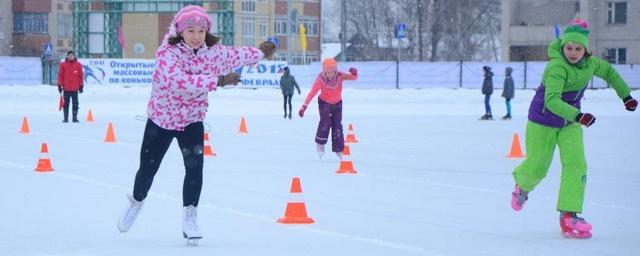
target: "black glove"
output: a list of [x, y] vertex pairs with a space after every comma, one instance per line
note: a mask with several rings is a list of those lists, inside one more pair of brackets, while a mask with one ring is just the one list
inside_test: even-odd
[[63, 88], [62, 86], [58, 86], [58, 90], [60, 94], [61, 92], [62, 94]]
[[271, 57], [275, 52], [276, 50], [276, 44], [270, 41], [265, 41], [260, 44], [258, 48], [263, 52], [265, 60]]
[[79, 93], [83, 93], [83, 86], [80, 86], [79, 89]]
[[633, 98], [634, 97], [629, 96], [624, 99], [623, 100], [626, 110], [631, 111], [635, 111], [636, 107], [637, 109], [638, 101]]
[[578, 122], [587, 127], [588, 127], [594, 124], [596, 119], [592, 114], [588, 113], [580, 113], [576, 116], [575, 121]]
[[240, 74], [239, 74], [235, 72], [232, 72], [225, 75], [220, 75], [218, 78], [218, 82], [217, 86], [223, 87], [230, 84], [233, 85], [237, 85], [240, 81]]

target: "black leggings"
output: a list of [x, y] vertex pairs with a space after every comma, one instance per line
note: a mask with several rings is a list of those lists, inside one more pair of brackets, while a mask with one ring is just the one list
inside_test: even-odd
[[292, 102], [292, 95], [283, 95], [284, 99], [284, 103], [283, 105], [285, 116], [287, 113], [287, 103], [288, 105], [289, 113], [291, 113], [292, 109], [291, 100]]
[[136, 174], [133, 192], [133, 196], [136, 200], [141, 201], [145, 199], [164, 156], [175, 137], [182, 152], [186, 172], [184, 177], [183, 188], [183, 206], [198, 205], [199, 199], [201, 193], [203, 176], [203, 142], [204, 130], [202, 122], [193, 123], [186, 126], [184, 131], [167, 130], [160, 127], [148, 119], [146, 125], [140, 153], [140, 166]]

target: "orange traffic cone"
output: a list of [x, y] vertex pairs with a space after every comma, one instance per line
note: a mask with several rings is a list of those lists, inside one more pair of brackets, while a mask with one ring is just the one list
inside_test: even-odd
[[351, 161], [351, 156], [350, 149], [349, 145], [345, 144], [344, 147], [342, 156], [339, 168], [336, 172], [336, 173], [341, 174], [357, 174], [357, 171], [354, 169], [352, 159]]
[[86, 120], [86, 122], [93, 122], [94, 120], [93, 113], [92, 115], [92, 111], [91, 108], [88, 112]]
[[105, 137], [104, 142], [109, 143], [115, 143], [116, 141], [115, 135], [113, 129], [111, 121], [110, 123], [109, 121], [108, 126], [107, 133]]
[[508, 156], [506, 157], [513, 158], [520, 158], [524, 157], [523, 153], [522, 153], [520, 144], [519, 137], [517, 133], [516, 132], [513, 136], [512, 144], [510, 152]]
[[20, 133], [24, 134], [28, 134], [30, 131], [27, 117], [25, 116], [23, 119], [21, 128]]
[[34, 171], [41, 172], [47, 172], [54, 171], [50, 160], [48, 154], [48, 147], [46, 143], [42, 143], [41, 148], [41, 155], [39, 159], [38, 160], [37, 165]]
[[243, 118], [242, 116], [239, 129], [239, 133], [243, 134], [247, 134], [248, 132], [246, 121], [244, 116]]
[[209, 136], [207, 132], [205, 132], [204, 135], [204, 150], [203, 155], [206, 156], [216, 156], [216, 154], [213, 150], [211, 145], [209, 143]]
[[308, 217], [305, 204], [302, 196], [302, 192], [301, 185], [299, 177], [294, 177], [292, 181], [290, 192], [290, 197], [286, 207], [285, 213], [284, 217], [277, 220], [278, 223], [287, 224], [310, 224], [315, 222], [312, 218]]
[[354, 133], [352, 124], [349, 124], [348, 129], [348, 134], [345, 140], [345, 142], [350, 143], [357, 143], [357, 138], [356, 140], [355, 135]]

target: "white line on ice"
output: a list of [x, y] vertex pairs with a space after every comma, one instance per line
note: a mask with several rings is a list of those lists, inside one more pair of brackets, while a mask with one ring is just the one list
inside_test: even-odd
[[[287, 228], [328, 236], [347, 239], [360, 242], [418, 254], [423, 255], [446, 255], [427, 250], [419, 246], [407, 245], [395, 242], [387, 241], [374, 238], [370, 238], [358, 236], [311, 227], [285, 226]], [[202, 209], [216, 210], [230, 214], [259, 220], [265, 222], [275, 224], [275, 218], [268, 216], [246, 212], [230, 208], [208, 203], [200, 203], [199, 206]], [[124, 192], [125, 193], [129, 192], [132, 188], [119, 185], [112, 184], [85, 177], [80, 175], [60, 172], [55, 172], [52, 175], [82, 182], [105, 188]], [[183, 199], [178, 198], [165, 193], [149, 192], [149, 196], [156, 198], [177, 202]], [[31, 167], [21, 164], [0, 159], [0, 166], [6, 166], [21, 169], [31, 169]]]

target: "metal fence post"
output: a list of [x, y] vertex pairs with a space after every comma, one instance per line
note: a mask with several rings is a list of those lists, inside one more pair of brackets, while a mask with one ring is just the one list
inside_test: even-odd
[[463, 69], [462, 71], [463, 64], [463, 60], [460, 60], [459, 65], [460, 65], [459, 72], [459, 87], [462, 88], [463, 86], [462, 81], [463, 83], [463, 78], [462, 80], [463, 74]]

